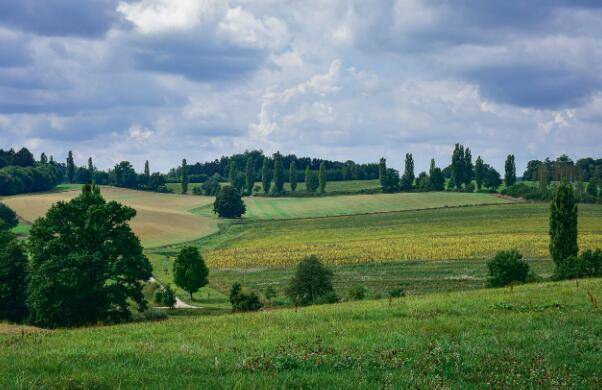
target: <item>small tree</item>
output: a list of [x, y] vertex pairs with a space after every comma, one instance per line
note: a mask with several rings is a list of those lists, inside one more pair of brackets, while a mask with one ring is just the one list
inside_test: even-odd
[[307, 166], [305, 173], [305, 182], [306, 190], [311, 193], [313, 193], [318, 189], [319, 185], [319, 180], [315, 172], [316, 171], [311, 170], [309, 166]]
[[221, 218], [240, 218], [246, 211], [246, 207], [239, 192], [232, 186], [227, 185], [222, 187], [215, 199], [213, 211]]
[[308, 305], [323, 301], [322, 298], [334, 295], [334, 290], [332, 280], [333, 275], [331, 271], [322, 264], [316, 256], [312, 255], [307, 257], [297, 265], [295, 274], [291, 280], [285, 293], [295, 304], [304, 305]]
[[326, 186], [327, 182], [327, 174], [326, 169], [325, 162], [321, 162], [319, 169], [318, 180], [319, 178], [319, 185], [320, 193], [324, 193], [325, 191]]
[[289, 181], [292, 193], [293, 192], [295, 192], [297, 187], [297, 173], [296, 164], [294, 160], [293, 159], [290, 163], [289, 168]]
[[262, 172], [262, 185], [264, 193], [267, 194], [270, 192], [271, 182], [271, 177], [270, 172], [269, 161], [268, 157], [265, 157], [263, 161]]
[[22, 247], [15, 237], [10, 232], [0, 231], [0, 321], [4, 320], [17, 323], [23, 321], [27, 315], [26, 294], [28, 271], [28, 259]]
[[0, 203], [0, 230], [10, 230], [18, 225], [18, 220], [15, 212], [9, 207], [3, 203]]
[[186, 159], [183, 159], [182, 162], [181, 172], [182, 188], [182, 194], [186, 194], [188, 191], [188, 186], [189, 182], [188, 171], [187, 163]]
[[363, 285], [354, 285], [348, 292], [348, 299], [352, 301], [363, 300], [365, 297], [367, 292], [367, 288]]
[[589, 182], [587, 186], [587, 191], [586, 189], [587, 194], [593, 197], [597, 197], [598, 195], [598, 183], [596, 178], [594, 177], [592, 177]]
[[523, 283], [527, 281], [529, 273], [529, 265], [522, 259], [522, 255], [518, 251], [514, 249], [515, 250], [503, 251], [498, 252], [494, 258], [488, 262], [489, 277], [488, 284], [491, 287], [503, 287], [515, 282]]
[[572, 186], [567, 182], [563, 181], [554, 192], [552, 201], [550, 207], [550, 226], [549, 230], [550, 238], [550, 252], [557, 268], [566, 259], [572, 256], [577, 256], [578, 252], [577, 235], [577, 206], [573, 192]]
[[429, 178], [430, 189], [434, 191], [442, 191], [444, 190], [445, 182], [445, 178], [440, 168], [439, 167], [435, 167], [432, 171], [432, 172]]
[[176, 296], [174, 291], [169, 284], [164, 286], [160, 286], [155, 292], [154, 297], [155, 302], [163, 306], [170, 308], [174, 308], [176, 303]]
[[197, 248], [189, 246], [182, 249], [178, 254], [173, 265], [173, 274], [176, 285], [189, 293], [192, 301], [192, 294], [197, 291], [202, 287], [208, 284], [208, 277], [209, 271], [204, 261]]

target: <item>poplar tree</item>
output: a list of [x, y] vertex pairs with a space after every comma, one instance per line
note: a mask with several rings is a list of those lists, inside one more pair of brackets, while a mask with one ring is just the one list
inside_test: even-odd
[[289, 181], [292, 192], [295, 192], [297, 187], [297, 173], [296, 164], [294, 160], [293, 159], [290, 163], [289, 168]]
[[189, 178], [188, 177], [188, 170], [187, 163], [186, 159], [183, 159], [182, 162], [181, 172], [182, 186], [182, 194], [186, 194], [188, 191]]
[[477, 190], [480, 190], [482, 186], [485, 176], [485, 167], [482, 159], [479, 155], [475, 163], [475, 178]]
[[94, 173], [94, 167], [93, 162], [91, 157], [89, 157], [88, 162], [88, 170], [91, 178]]
[[405, 159], [405, 168], [404, 173], [401, 179], [401, 190], [411, 190], [413, 186], [413, 183], [415, 179], [414, 168], [414, 164], [413, 157], [411, 153], [407, 153]]
[[284, 170], [282, 162], [282, 157], [280, 153], [276, 152], [273, 157], [274, 159], [274, 171], [273, 175], [274, 181], [274, 190], [277, 194], [281, 194], [283, 192], [284, 180]]
[[67, 164], [66, 168], [67, 172], [67, 177], [70, 183], [74, 183], [75, 170], [75, 166], [72, 152], [73, 151], [69, 150], [67, 160]]
[[557, 267], [558, 268], [565, 259], [578, 254], [577, 233], [577, 206], [572, 187], [568, 182], [563, 181], [554, 192], [550, 208], [550, 227], [549, 231], [550, 237], [550, 253]]
[[236, 165], [234, 160], [230, 158], [229, 169], [229, 180], [232, 187], [237, 188], [237, 179], [238, 173]]
[[149, 186], [150, 176], [150, 172], [149, 161], [147, 160], [146, 159], [144, 167], [143, 182], [144, 186], [147, 187]]
[[386, 159], [383, 157], [381, 157], [379, 164], [379, 179], [381, 187], [383, 186], [385, 180], [386, 168]]
[[254, 167], [254, 161], [250, 156], [247, 160], [245, 170], [245, 181], [246, 191], [248, 195], [252, 195], [255, 180]]
[[514, 155], [510, 154], [509, 156], [508, 154], [505, 164], [505, 176], [504, 180], [506, 187], [508, 187], [512, 185], [516, 182], [516, 174], [515, 159]]
[[459, 144], [455, 144], [454, 150], [452, 155], [451, 172], [451, 178], [452, 182], [457, 189], [461, 188], [462, 184], [464, 181], [463, 177], [465, 172], [464, 161], [464, 147]]
[[45, 153], [43, 152], [42, 152], [40, 157], [40, 161], [42, 164], [46, 164], [48, 163], [48, 159]]
[[429, 172], [429, 176], [432, 176], [434, 171], [436, 167], [435, 159], [433, 158], [432, 157], [430, 164]]
[[327, 182], [327, 175], [325, 162], [321, 162], [319, 169], [319, 172], [318, 176], [320, 193], [324, 193], [325, 191], [326, 186]]
[[463, 163], [464, 161], [464, 175], [463, 179], [465, 186], [469, 185], [472, 181], [473, 177], [473, 170], [472, 157], [470, 149], [468, 147], [465, 149]]
[[268, 157], [264, 157], [264, 159], [262, 169], [262, 185], [264, 193], [267, 194], [269, 193], [271, 185], [271, 179], [269, 165], [269, 161]]

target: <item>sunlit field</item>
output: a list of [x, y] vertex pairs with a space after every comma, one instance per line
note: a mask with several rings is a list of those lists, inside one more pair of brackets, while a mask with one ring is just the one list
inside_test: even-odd
[[[212, 203], [214, 198], [206, 197], [188, 196], [139, 191], [112, 187], [101, 187], [101, 193], [106, 199], [117, 201], [136, 209], [137, 214], [131, 223], [132, 229], [139, 237], [146, 248], [193, 240], [216, 231], [217, 227], [216, 219], [193, 215], [188, 210]], [[21, 195], [2, 198], [2, 201], [15, 210], [19, 217], [30, 223], [47, 212], [50, 206], [56, 202], [69, 200], [79, 195], [79, 189], [36, 194]]]

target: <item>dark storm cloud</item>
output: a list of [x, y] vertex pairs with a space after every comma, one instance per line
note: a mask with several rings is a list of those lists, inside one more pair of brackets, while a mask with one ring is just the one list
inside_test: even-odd
[[98, 37], [103, 35], [118, 18], [115, 8], [119, 0], [0, 0], [0, 25], [40, 35], [57, 36], [69, 36]]

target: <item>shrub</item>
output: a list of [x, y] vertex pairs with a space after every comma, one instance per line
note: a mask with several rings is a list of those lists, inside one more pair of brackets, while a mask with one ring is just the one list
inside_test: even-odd
[[169, 308], [174, 308], [176, 301], [176, 297], [174, 291], [169, 284], [165, 286], [161, 286], [155, 291], [154, 295], [154, 299], [156, 303]]
[[220, 183], [218, 178], [215, 175], [205, 182], [199, 187], [193, 187], [193, 194], [195, 195], [216, 196], [219, 192], [221, 188]]
[[5, 204], [0, 202], [0, 230], [4, 229], [9, 230], [17, 226], [18, 224], [18, 220], [15, 212]]
[[254, 291], [246, 292], [248, 291], [243, 291], [241, 284], [236, 281], [231, 287], [229, 299], [234, 311], [236, 312], [255, 311], [260, 310], [263, 306], [259, 297]]
[[240, 192], [231, 186], [224, 186], [220, 191], [215, 200], [214, 205], [214, 213], [218, 214], [219, 217], [224, 218], [240, 218], [246, 211], [246, 207], [242, 199]]
[[351, 288], [348, 292], [348, 296], [349, 300], [355, 301], [358, 300], [362, 300], [364, 299], [366, 295], [367, 289], [364, 285], [356, 285]]
[[596, 249], [595, 251], [589, 250], [584, 251], [580, 256], [572, 256], [561, 261], [558, 265], [553, 276], [553, 279], [558, 280], [591, 277], [598, 277], [602, 276], [602, 249]]
[[506, 286], [514, 282], [518, 282], [523, 283], [527, 281], [529, 276], [529, 265], [522, 259], [522, 255], [516, 250], [511, 250], [498, 252], [494, 258], [487, 263], [489, 274], [488, 285], [491, 287], [501, 287]]
[[277, 293], [273, 286], [269, 286], [265, 288], [263, 293], [267, 301], [271, 302], [277, 295]]
[[465, 186], [465, 192], [467, 192], [471, 193], [475, 191], [475, 185], [471, 182]]
[[[322, 264], [316, 256], [312, 255], [307, 257], [297, 265], [295, 274], [286, 290], [286, 294], [295, 304], [302, 305], [310, 305], [316, 303], [325, 303], [319, 299], [333, 300], [334, 289], [332, 282], [332, 272]], [[328, 297], [323, 297], [328, 294]]]
[[391, 287], [387, 292], [387, 296], [388, 294], [389, 298], [398, 298], [402, 297], [406, 295], [404, 288], [401, 286]]

